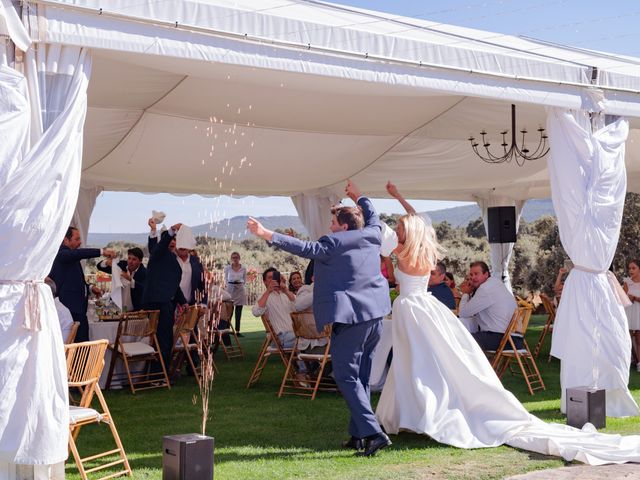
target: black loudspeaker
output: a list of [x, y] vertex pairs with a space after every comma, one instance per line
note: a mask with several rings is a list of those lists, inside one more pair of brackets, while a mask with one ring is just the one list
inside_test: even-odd
[[497, 207], [488, 207], [488, 239], [489, 243], [512, 243], [516, 242], [516, 210], [514, 206], [501, 206]]
[[214, 438], [197, 434], [182, 434], [184, 435], [163, 436], [163, 480], [213, 480], [214, 474]]
[[576, 428], [582, 428], [587, 421], [592, 424], [597, 428], [606, 428], [606, 399], [605, 390], [597, 390], [584, 387], [566, 388], [566, 402], [567, 424]]

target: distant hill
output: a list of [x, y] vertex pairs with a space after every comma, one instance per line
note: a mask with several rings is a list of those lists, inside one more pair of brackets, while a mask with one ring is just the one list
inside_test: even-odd
[[[476, 205], [468, 205], [427, 212], [431, 218], [433, 223], [438, 223], [445, 221], [456, 227], [465, 226], [471, 221], [480, 217], [480, 208]], [[526, 201], [522, 216], [527, 223], [533, 222], [542, 216], [548, 215], [555, 216], [552, 203], [550, 199], [534, 199]]]
[[[247, 238], [246, 223], [249, 216], [237, 216], [212, 224], [205, 224], [193, 227], [195, 235], [204, 235], [214, 238], [225, 238], [238, 241]], [[435, 224], [445, 221], [456, 227], [465, 226], [471, 221], [477, 219], [480, 215], [480, 209], [476, 204], [427, 212]], [[90, 232], [87, 244], [91, 246], [102, 246], [115, 241], [124, 241], [139, 244], [145, 244], [147, 240], [147, 233], [96, 233]], [[268, 228], [273, 230], [278, 228], [283, 229], [290, 228], [307, 236], [307, 232], [297, 216], [284, 215], [280, 216], [257, 217]], [[523, 213], [523, 217], [526, 222], [532, 222], [545, 215], [555, 215], [550, 199], [530, 200], [526, 202]]]
[[[212, 238], [224, 238], [234, 240], [242, 240], [248, 237], [248, 233], [246, 227], [248, 216], [237, 216], [232, 218], [223, 220], [212, 224], [209, 223], [191, 227], [196, 236], [206, 236]], [[148, 233], [97, 233], [89, 232], [87, 244], [91, 246], [95, 245], [100, 246], [116, 241], [122, 241], [143, 244], [147, 242]], [[272, 230], [290, 228], [307, 236], [306, 230], [297, 216], [279, 216], [258, 217], [256, 218], [267, 228]]]

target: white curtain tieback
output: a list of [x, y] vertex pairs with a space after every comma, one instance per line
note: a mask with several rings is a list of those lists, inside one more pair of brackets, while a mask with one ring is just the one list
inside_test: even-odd
[[582, 266], [578, 265], [574, 265], [575, 269], [588, 273], [597, 274], [606, 274], [609, 282], [612, 288], [616, 298], [618, 304], [624, 307], [630, 306], [632, 303], [617, 280], [614, 274], [610, 270], [600, 271], [592, 269]]
[[34, 331], [41, 331], [41, 315], [39, 303], [39, 294], [37, 285], [45, 283], [43, 281], [33, 280], [0, 280], [0, 284], [25, 284], [25, 315], [23, 325], [24, 328]]

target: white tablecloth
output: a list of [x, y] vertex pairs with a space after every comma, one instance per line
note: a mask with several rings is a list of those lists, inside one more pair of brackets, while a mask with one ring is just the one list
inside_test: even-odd
[[[97, 321], [93, 321], [89, 320], [89, 336], [90, 340], [107, 339], [111, 345], [116, 339], [119, 321], [109, 321], [105, 322]], [[99, 384], [101, 388], [105, 388], [112, 355], [111, 350], [107, 349], [105, 353], [105, 365], [100, 378]], [[113, 376], [126, 373], [123, 362], [117, 360]], [[129, 384], [126, 379], [113, 379], [111, 387], [117, 387]], [[145, 366], [145, 362], [137, 362], [129, 365], [133, 371], [141, 371]], [[133, 340], [132, 336], [127, 338]]]
[[385, 318], [382, 322], [383, 329], [379, 343], [374, 354], [372, 365], [370, 380], [370, 387], [371, 391], [381, 391], [384, 385], [386, 379], [388, 368], [386, 364], [389, 353], [391, 351], [393, 342], [392, 329], [392, 320]]

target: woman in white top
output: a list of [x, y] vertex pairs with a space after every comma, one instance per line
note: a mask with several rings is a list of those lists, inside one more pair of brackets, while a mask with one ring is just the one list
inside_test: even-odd
[[[505, 390], [479, 345], [450, 310], [427, 291], [427, 279], [441, 252], [433, 228], [412, 212], [399, 218], [396, 233], [383, 224], [381, 254], [386, 255], [395, 252], [397, 260], [396, 277], [401, 291], [393, 304], [393, 361], [376, 412], [377, 419], [390, 435], [405, 430], [427, 435], [439, 442], [462, 448], [494, 447], [503, 444], [548, 455], [560, 456], [569, 461], [578, 460], [590, 464], [640, 462], [640, 436], [627, 436], [600, 434], [588, 425], [582, 430], [558, 424], [548, 424], [530, 414], [510, 391]], [[391, 183], [387, 187], [390, 194], [398, 200], [402, 198]]]
[[242, 309], [245, 302], [245, 296], [246, 270], [240, 263], [240, 254], [234, 251], [231, 255], [231, 264], [225, 267], [224, 272], [225, 281], [227, 288], [235, 307], [234, 309], [235, 321], [235, 329], [238, 335], [241, 336], [240, 332]]
[[623, 287], [629, 298], [632, 304], [625, 308], [631, 337], [632, 345], [637, 363], [636, 368], [640, 373], [640, 263], [636, 260], [631, 260], [628, 265], [628, 271], [629, 277], [626, 277], [623, 282]]

